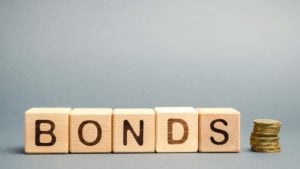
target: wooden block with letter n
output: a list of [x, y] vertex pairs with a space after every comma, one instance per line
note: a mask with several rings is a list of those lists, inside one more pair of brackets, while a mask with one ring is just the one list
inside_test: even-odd
[[77, 109], [73, 109], [70, 114], [70, 153], [86, 153], [107, 152], [111, 152], [112, 150], [112, 109], [104, 108], [81, 108]]
[[198, 110], [199, 114], [199, 152], [238, 152], [240, 151], [240, 114], [237, 110], [230, 108], [200, 108], [196, 110]]
[[115, 109], [113, 112], [113, 152], [155, 152], [155, 114], [153, 109]]
[[25, 130], [24, 135], [25, 133], [25, 152], [28, 153], [68, 153], [69, 149], [69, 142], [68, 138], [69, 134], [69, 114], [71, 110], [70, 108], [31, 108], [25, 112]]
[[156, 113], [156, 151], [159, 152], [197, 152], [198, 148], [198, 112], [194, 108], [190, 107], [156, 107], [155, 109]]

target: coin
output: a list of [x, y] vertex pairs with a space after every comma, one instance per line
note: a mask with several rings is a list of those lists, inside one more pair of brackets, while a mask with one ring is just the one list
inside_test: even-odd
[[281, 125], [281, 122], [277, 120], [269, 119], [257, 119], [253, 121], [256, 125]]
[[257, 119], [252, 122], [254, 123], [253, 130], [250, 136], [250, 140], [251, 150], [257, 152], [280, 152], [280, 147], [279, 138], [280, 140], [279, 134], [281, 126], [281, 122], [277, 120], [269, 119]]
[[276, 152], [280, 152], [281, 151], [279, 147], [279, 149], [261, 149], [255, 148], [251, 148], [252, 151], [259, 152], [271, 153]]

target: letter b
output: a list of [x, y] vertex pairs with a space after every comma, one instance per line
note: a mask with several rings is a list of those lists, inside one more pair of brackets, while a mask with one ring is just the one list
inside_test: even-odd
[[[55, 123], [54, 125], [53, 121], [49, 120], [36, 120], [35, 127], [36, 128], [35, 135], [35, 142], [36, 146], [51, 146], [55, 144], [56, 142], [56, 137], [53, 133], [53, 132], [55, 128]], [[41, 142], [40, 136], [43, 134], [46, 134], [50, 136], [51, 137], [51, 141], [49, 142]], [[41, 124], [46, 124], [50, 125], [50, 129], [48, 130], [41, 130]]]

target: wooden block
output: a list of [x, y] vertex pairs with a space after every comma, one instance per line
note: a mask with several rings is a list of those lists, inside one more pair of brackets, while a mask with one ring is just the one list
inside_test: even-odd
[[113, 112], [113, 152], [155, 152], [155, 114], [153, 109], [115, 109]]
[[159, 152], [197, 152], [198, 148], [198, 112], [194, 108], [190, 107], [156, 107], [155, 109], [156, 113], [156, 151]]
[[240, 151], [240, 114], [237, 110], [230, 108], [200, 108], [196, 110], [198, 110], [199, 114], [199, 152], [238, 152]]
[[73, 109], [70, 114], [70, 153], [86, 153], [107, 152], [112, 152], [112, 109], [106, 109], [102, 108], [97, 109], [81, 108], [79, 109]]
[[25, 152], [28, 153], [68, 153], [69, 149], [68, 142], [69, 142], [68, 138], [69, 134], [68, 129], [69, 131], [69, 112], [72, 110], [69, 108], [31, 108], [25, 112]]

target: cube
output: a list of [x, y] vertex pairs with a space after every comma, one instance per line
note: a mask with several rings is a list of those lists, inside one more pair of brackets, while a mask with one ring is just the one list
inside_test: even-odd
[[69, 114], [71, 110], [70, 108], [31, 108], [25, 112], [25, 133], [24, 131], [25, 137], [25, 152], [28, 153], [68, 153], [69, 149]]
[[198, 112], [194, 108], [190, 107], [155, 107], [156, 115], [156, 152], [197, 152], [198, 148]]
[[108, 108], [78, 108], [72, 110], [70, 114], [70, 153], [96, 153], [98, 152], [103, 153], [112, 152], [112, 109]]
[[240, 112], [232, 108], [200, 108], [196, 110], [198, 110], [199, 114], [199, 152], [240, 152]]
[[155, 114], [153, 109], [115, 109], [113, 112], [113, 152], [117, 152], [121, 153], [128, 152], [155, 152]]

